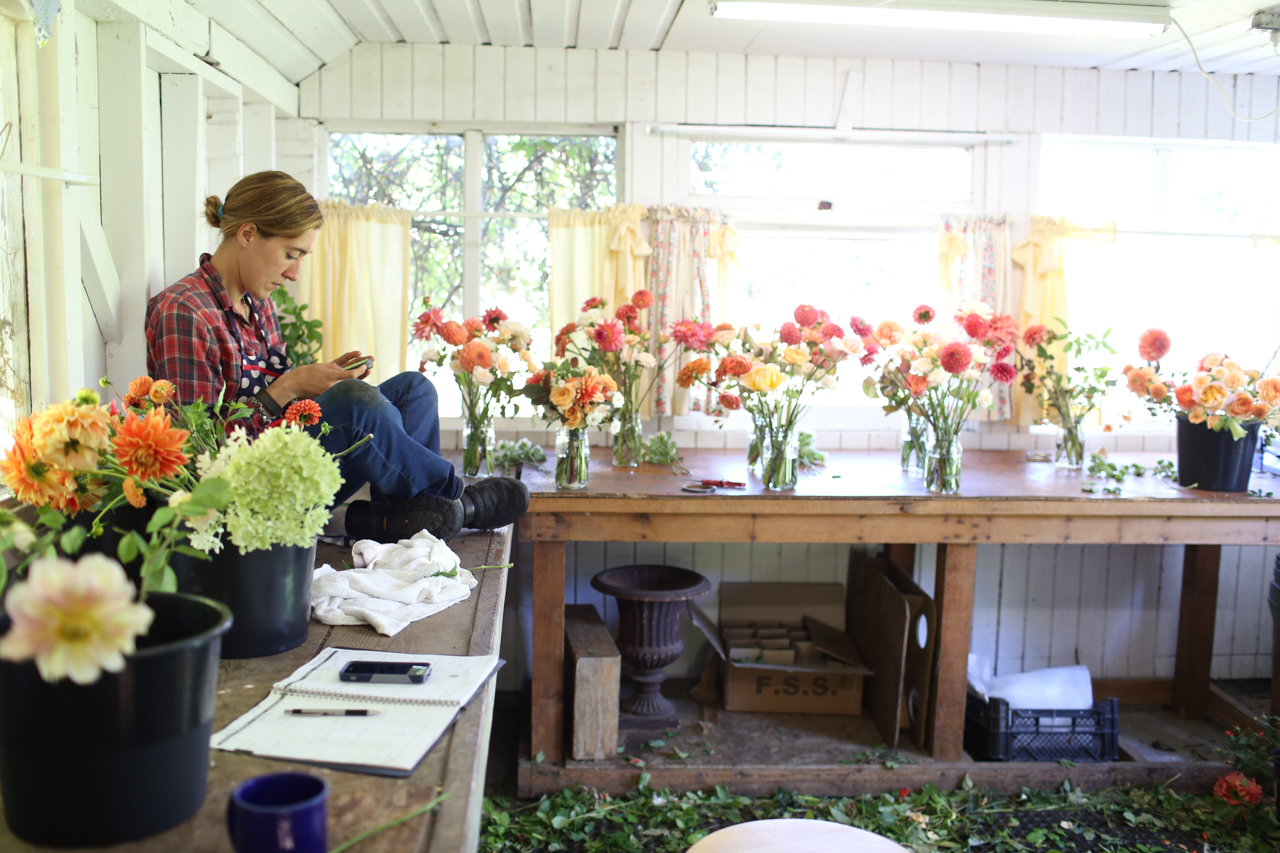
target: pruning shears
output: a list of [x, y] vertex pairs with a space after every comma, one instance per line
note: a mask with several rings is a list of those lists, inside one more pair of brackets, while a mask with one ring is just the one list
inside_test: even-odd
[[743, 482], [738, 482], [726, 480], [704, 479], [700, 481], [690, 481], [697, 482], [704, 486], [711, 486], [725, 488], [734, 488], [745, 489], [747, 485]]

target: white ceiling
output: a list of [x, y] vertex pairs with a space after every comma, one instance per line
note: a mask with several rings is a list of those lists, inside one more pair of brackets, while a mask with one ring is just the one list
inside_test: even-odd
[[[1190, 49], [1176, 29], [1148, 39], [1086, 38], [803, 24], [775, 24], [710, 18], [705, 0], [188, 0], [193, 6], [254, 49], [291, 80], [298, 81], [361, 41], [590, 48], [655, 49], [699, 52], [882, 58], [1156, 70], [1194, 70]], [[1253, 13], [1269, 4], [1264, 0], [1171, 0], [1172, 12], [1189, 32], [1209, 72], [1280, 74], [1280, 59], [1266, 33], [1249, 30]]]

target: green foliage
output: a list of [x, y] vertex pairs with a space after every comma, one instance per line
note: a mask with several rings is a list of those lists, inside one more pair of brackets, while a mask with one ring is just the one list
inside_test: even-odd
[[1013, 796], [977, 791], [967, 776], [956, 791], [944, 792], [930, 784], [915, 792], [907, 790], [851, 798], [806, 796], [780, 789], [771, 797], [732, 796], [722, 784], [707, 792], [677, 793], [649, 788], [650, 775], [641, 773], [636, 791], [617, 797], [584, 788], [568, 789], [528, 804], [496, 798], [484, 800], [480, 851], [495, 852], [570, 851], [577, 853], [683, 851], [704, 836], [723, 827], [752, 820], [780, 818], [826, 820], [874, 832], [919, 853], [972, 850], [993, 853], [1032, 851], [1106, 850], [1112, 853], [1149, 853], [1153, 851], [1210, 849], [1252, 853], [1276, 850], [1280, 834], [1271, 802], [1242, 810], [1207, 796], [1181, 795], [1164, 787], [1109, 789], [1087, 794], [1067, 782], [1055, 792], [1027, 790]]
[[1116, 387], [1118, 380], [1110, 375], [1111, 369], [1105, 366], [1090, 367], [1074, 364], [1064, 371], [1059, 369], [1058, 359], [1080, 359], [1094, 353], [1116, 353], [1108, 341], [1109, 329], [1100, 336], [1072, 333], [1061, 318], [1056, 320], [1062, 331], [1047, 330], [1047, 342], [1035, 344], [1035, 356], [1028, 356], [1019, 350], [1015, 354], [1022, 375], [1021, 386], [1025, 392], [1038, 398], [1044, 410], [1046, 419], [1076, 434], [1084, 417], [1100, 405], [1103, 399]]
[[828, 454], [816, 448], [814, 433], [802, 431], [798, 434], [799, 452], [799, 466], [808, 468], [825, 466]]
[[318, 320], [307, 320], [303, 314], [309, 306], [305, 304], [299, 305], [284, 288], [278, 288], [271, 297], [276, 306], [281, 331], [286, 349], [286, 353], [295, 366], [316, 363], [322, 346], [322, 322]]
[[1095, 493], [1100, 485], [1104, 494], [1117, 496], [1121, 494], [1121, 485], [1128, 475], [1143, 477], [1150, 471], [1156, 476], [1169, 482], [1176, 487], [1176, 467], [1171, 460], [1161, 459], [1150, 469], [1139, 463], [1117, 464], [1108, 460], [1106, 453], [1091, 454], [1087, 471], [1088, 475], [1098, 479], [1102, 483], [1086, 481], [1082, 483], [1081, 490], [1088, 493]]
[[496, 472], [513, 474], [518, 464], [526, 465], [540, 471], [544, 470], [539, 465], [548, 459], [543, 448], [533, 443], [528, 438], [522, 438], [516, 442], [501, 440], [496, 442], [492, 460]]
[[673, 473], [677, 474], [686, 475], [690, 473], [683, 461], [683, 457], [679, 450], [671, 433], [667, 432], [660, 432], [644, 440], [640, 452], [640, 460], [647, 463], [663, 465], [670, 465]]
[[1270, 783], [1277, 781], [1271, 762], [1274, 756], [1280, 753], [1280, 716], [1261, 716], [1253, 718], [1252, 723], [1237, 730], [1227, 732], [1228, 738], [1227, 747], [1217, 750], [1234, 769], [1255, 780], [1267, 789]]

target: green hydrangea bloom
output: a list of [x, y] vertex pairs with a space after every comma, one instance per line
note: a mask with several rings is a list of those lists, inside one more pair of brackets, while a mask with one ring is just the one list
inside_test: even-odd
[[244, 553], [280, 545], [308, 547], [324, 527], [330, 515], [328, 506], [342, 483], [337, 460], [322, 447], [318, 441], [299, 428], [283, 426], [267, 430], [250, 445], [236, 447], [227, 460], [221, 475], [228, 480], [233, 498], [226, 511], [226, 529], [231, 540]]

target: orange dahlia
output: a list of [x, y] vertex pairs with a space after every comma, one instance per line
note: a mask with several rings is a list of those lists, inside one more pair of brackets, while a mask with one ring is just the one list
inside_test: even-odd
[[131, 412], [120, 426], [115, 437], [116, 457], [126, 473], [144, 482], [175, 475], [189, 459], [182, 449], [185, 441], [189, 435], [188, 431], [172, 427], [168, 413], [160, 409], [151, 409], [143, 419]]
[[91, 469], [97, 466], [100, 453], [106, 450], [110, 443], [110, 414], [107, 410], [93, 403], [77, 405], [73, 402], [64, 402], [50, 407], [32, 418], [31, 422], [33, 447], [39, 456], [50, 464], [66, 470]]
[[691, 387], [695, 383], [696, 378], [706, 374], [710, 369], [710, 363], [708, 359], [700, 358], [691, 362], [680, 369], [677, 376], [677, 382], [680, 387], [685, 388]]
[[284, 421], [289, 424], [305, 426], [313, 425], [319, 422], [321, 417], [321, 408], [314, 399], [302, 399], [293, 403], [285, 410]]
[[153, 379], [147, 375], [143, 375], [132, 380], [129, 384], [127, 392], [137, 398], [143, 398], [147, 397], [154, 383]]
[[484, 342], [479, 340], [471, 340], [459, 349], [459, 360], [464, 372], [470, 374], [476, 366], [487, 369], [493, 365], [492, 352]]
[[146, 498], [140, 482], [134, 478], [128, 478], [122, 482], [122, 491], [129, 504], [138, 508], [143, 508], [146, 504]]
[[99, 503], [107, 491], [106, 484], [100, 480], [78, 479], [68, 472], [59, 472], [65, 487], [51, 502], [51, 508], [71, 517], [82, 511], [94, 509]]
[[14, 445], [0, 462], [0, 480], [13, 491], [19, 501], [39, 507], [48, 506], [64, 489], [64, 473], [53, 468], [35, 452], [32, 442], [32, 428], [30, 419], [24, 417], [18, 423], [13, 435]]
[[468, 340], [468, 333], [463, 327], [455, 321], [449, 320], [439, 329], [439, 333], [446, 343], [452, 346], [458, 346], [464, 343]]
[[154, 382], [147, 395], [152, 402], [158, 405], [163, 405], [173, 398], [176, 394], [176, 388], [174, 384], [167, 380], [162, 379]]

